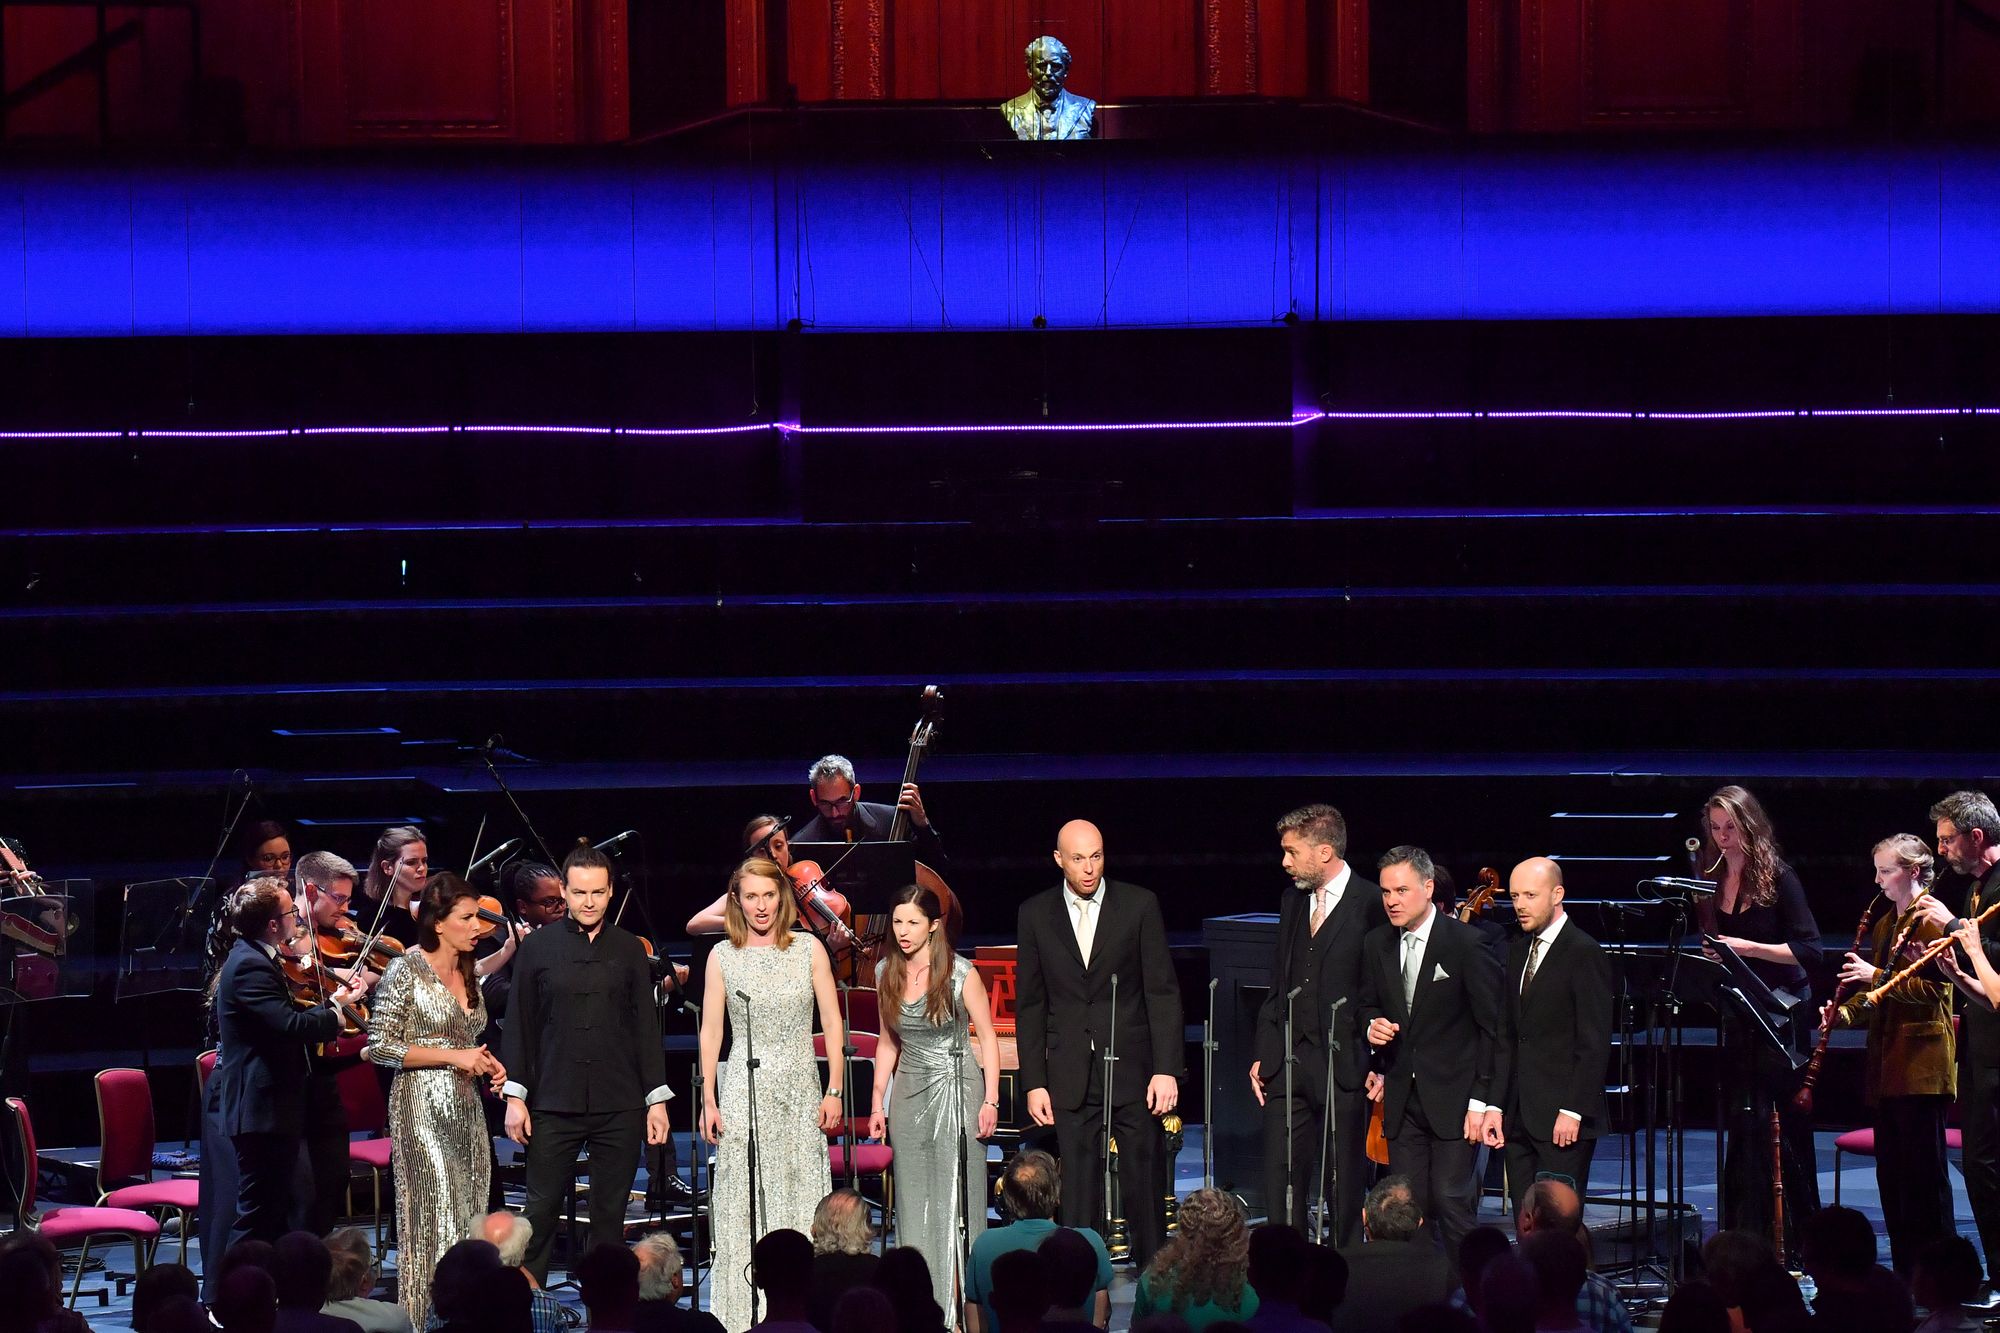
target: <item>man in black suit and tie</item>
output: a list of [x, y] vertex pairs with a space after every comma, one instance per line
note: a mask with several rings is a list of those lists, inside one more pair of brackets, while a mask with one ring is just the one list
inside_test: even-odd
[[[1030, 1118], [1038, 1125], [1054, 1125], [1063, 1165], [1061, 1219], [1067, 1227], [1090, 1227], [1101, 1223], [1105, 1047], [1115, 1039], [1110, 1119], [1119, 1149], [1120, 1192], [1134, 1259], [1143, 1266], [1163, 1243], [1163, 1199], [1168, 1179], [1160, 1117], [1176, 1107], [1184, 1037], [1181, 1002], [1156, 897], [1140, 886], [1105, 880], [1102, 835], [1094, 825], [1078, 819], [1061, 827], [1054, 856], [1065, 883], [1030, 898], [1019, 908], [1016, 1023], [1020, 1068]], [[1114, 1013], [1111, 979], [1118, 981]]]
[[281, 968], [280, 953], [304, 931], [304, 922], [282, 880], [265, 877], [246, 882], [231, 898], [232, 925], [237, 937], [218, 974], [214, 1000], [220, 1034], [219, 1056], [209, 1081], [207, 1104], [219, 1133], [229, 1138], [239, 1165], [234, 1219], [225, 1245], [251, 1238], [274, 1242], [289, 1229], [289, 1206], [305, 1133], [305, 1098], [312, 1071], [307, 1045], [337, 1037], [342, 1023], [336, 1006], [358, 999], [367, 987], [353, 982], [334, 993], [330, 1004], [305, 1009], [294, 1002]]
[[[1338, 1037], [1340, 1049], [1334, 1072], [1334, 1179], [1331, 1193], [1334, 1244], [1345, 1247], [1357, 1239], [1364, 1196], [1367, 1050], [1358, 1016], [1364, 936], [1385, 922], [1379, 885], [1358, 876], [1346, 861], [1347, 829], [1338, 809], [1317, 803], [1295, 810], [1279, 821], [1283, 867], [1297, 891], [1283, 894], [1269, 990], [1258, 1016], [1255, 1063], [1250, 1068], [1251, 1085], [1264, 1113], [1264, 1178], [1267, 1216], [1306, 1232], [1306, 1216], [1325, 1179], [1320, 1159], [1331, 1036]], [[1294, 989], [1292, 1047], [1285, 1046], [1286, 999]], [[1285, 1201], [1288, 1132], [1290, 1137], [1292, 1204], [1288, 1220]], [[1291, 1104], [1286, 1105], [1286, 1056], [1294, 1056]], [[1331, 1026], [1333, 1002], [1345, 999], [1335, 1027]]]
[[1379, 859], [1378, 872], [1388, 924], [1366, 938], [1359, 1016], [1382, 1069], [1379, 1086], [1371, 1076], [1371, 1094], [1383, 1096], [1391, 1173], [1407, 1177], [1422, 1213], [1435, 1221], [1450, 1257], [1473, 1224], [1477, 1197], [1472, 1173], [1475, 1145], [1503, 1146], [1499, 1099], [1507, 1085], [1507, 1054], [1499, 1039], [1500, 967], [1478, 931], [1435, 909], [1435, 868], [1427, 852], [1415, 846], [1398, 846]]
[[1509, 1076], [1502, 1102], [1507, 1171], [1516, 1198], [1544, 1176], [1560, 1179], [1580, 1194], [1587, 1192], [1589, 1166], [1605, 1122], [1604, 1075], [1609, 1061], [1613, 1003], [1611, 967], [1598, 942], [1565, 916], [1561, 867], [1556, 861], [1538, 856], [1520, 863], [1510, 875], [1509, 895], [1523, 934], [1509, 945], [1501, 1044], [1510, 1053]]

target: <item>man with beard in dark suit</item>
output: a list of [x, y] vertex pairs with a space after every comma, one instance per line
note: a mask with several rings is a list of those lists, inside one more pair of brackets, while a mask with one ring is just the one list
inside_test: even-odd
[[1055, 855], [1064, 883], [1028, 899], [1019, 909], [1016, 1024], [1021, 1076], [1030, 1117], [1037, 1125], [1054, 1125], [1063, 1164], [1061, 1221], [1068, 1227], [1091, 1227], [1103, 1220], [1104, 1048], [1116, 1038], [1110, 1097], [1111, 1130], [1117, 1140], [1121, 1196], [1134, 1258], [1143, 1268], [1164, 1240], [1163, 1201], [1169, 1170], [1160, 1119], [1177, 1105], [1184, 1035], [1180, 998], [1157, 898], [1142, 887], [1105, 879], [1103, 835], [1088, 821], [1073, 820], [1059, 831]]
[[1609, 1061], [1613, 1004], [1611, 967], [1602, 949], [1578, 924], [1567, 920], [1560, 864], [1538, 856], [1520, 863], [1510, 875], [1509, 896], [1523, 935], [1510, 943], [1504, 985], [1502, 1048], [1509, 1053], [1510, 1076], [1501, 1099], [1508, 1175], [1516, 1198], [1545, 1175], [1565, 1182], [1579, 1194], [1586, 1193], [1590, 1162], [1605, 1122], [1604, 1076]]
[[1499, 1042], [1500, 967], [1478, 931], [1439, 911], [1434, 905], [1435, 873], [1431, 857], [1420, 847], [1398, 846], [1379, 858], [1378, 872], [1388, 924], [1366, 939], [1360, 1017], [1380, 1065], [1391, 1173], [1406, 1177], [1423, 1216], [1434, 1220], [1449, 1256], [1455, 1260], [1458, 1243], [1471, 1228], [1476, 1207], [1473, 1161], [1476, 1144], [1503, 1147], [1499, 1099], [1507, 1085], [1507, 1053]]
[[[1351, 1245], [1358, 1236], [1364, 1188], [1367, 1101], [1364, 1090], [1367, 1054], [1359, 1020], [1363, 938], [1386, 921], [1379, 886], [1355, 874], [1346, 860], [1347, 830], [1342, 814], [1332, 806], [1315, 803], [1293, 811], [1279, 821], [1283, 867], [1297, 891], [1283, 895], [1268, 993], [1257, 1019], [1256, 1060], [1250, 1068], [1251, 1084], [1264, 1113], [1264, 1177], [1267, 1215], [1305, 1232], [1307, 1213], [1326, 1182], [1320, 1154], [1327, 1095], [1327, 1065], [1334, 1037], [1340, 1046], [1334, 1070], [1334, 1151], [1331, 1213], [1335, 1246]], [[1286, 998], [1295, 990], [1291, 1049], [1285, 1047]], [[1287, 1133], [1292, 1167], [1290, 1217], [1286, 1217]], [[1294, 1058], [1288, 1104], [1285, 1061]], [[1335, 1019], [1331, 1005], [1346, 1000]]]

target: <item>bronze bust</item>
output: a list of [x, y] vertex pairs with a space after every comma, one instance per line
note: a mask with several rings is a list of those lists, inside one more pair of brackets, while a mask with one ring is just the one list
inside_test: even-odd
[[1066, 91], [1064, 86], [1070, 65], [1070, 53], [1062, 41], [1047, 35], [1038, 37], [1026, 47], [1025, 60], [1032, 87], [1029, 91], [1003, 104], [1001, 108], [1018, 140], [1071, 140], [1091, 138], [1094, 130], [1095, 101]]

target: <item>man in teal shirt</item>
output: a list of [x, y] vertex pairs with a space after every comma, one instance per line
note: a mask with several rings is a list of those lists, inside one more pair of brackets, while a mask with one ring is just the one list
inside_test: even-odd
[[[968, 1333], [995, 1333], [1000, 1324], [991, 1302], [993, 1261], [1010, 1251], [1039, 1249], [1044, 1239], [1060, 1229], [1054, 1219], [1061, 1199], [1060, 1166], [1049, 1153], [1031, 1149], [1018, 1152], [1004, 1167], [1000, 1185], [1001, 1210], [1011, 1219], [1006, 1225], [984, 1231], [973, 1244], [969, 1259], [969, 1280], [965, 1317]], [[1106, 1244], [1093, 1228], [1077, 1228], [1097, 1255], [1098, 1277], [1089, 1299], [1074, 1313], [1101, 1328], [1108, 1327], [1112, 1270]]]

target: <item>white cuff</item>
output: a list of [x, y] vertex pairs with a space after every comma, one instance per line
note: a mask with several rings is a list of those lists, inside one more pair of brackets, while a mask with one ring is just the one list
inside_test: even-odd
[[674, 1095], [668, 1085], [661, 1085], [647, 1094], [645, 1104], [649, 1107], [656, 1105], [665, 1105]]
[[503, 1084], [502, 1091], [503, 1097], [520, 1098], [525, 1102], [528, 1094], [525, 1086], [515, 1081], [509, 1080]]
[[1468, 1099], [1468, 1112], [1482, 1115], [1493, 1107], [1477, 1099]]
[[1579, 1126], [1582, 1118], [1579, 1113], [1566, 1109], [1559, 1109], [1559, 1116], [1566, 1116], [1578, 1122]]

